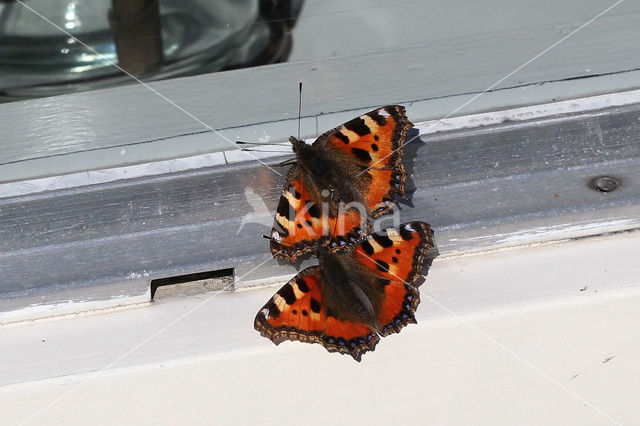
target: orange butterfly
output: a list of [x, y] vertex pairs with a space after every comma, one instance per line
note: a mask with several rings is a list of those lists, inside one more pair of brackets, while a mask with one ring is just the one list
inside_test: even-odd
[[377, 217], [390, 211], [395, 203], [394, 195], [407, 199], [404, 187], [406, 174], [402, 165], [403, 145], [408, 130], [413, 126], [407, 119], [404, 106], [391, 105], [379, 108], [347, 122], [323, 134], [310, 145], [294, 137], [290, 138], [296, 156], [295, 163], [289, 171], [277, 209], [273, 228], [270, 235], [272, 254], [276, 257], [289, 259], [292, 263], [301, 255], [315, 251], [319, 241], [335, 240], [352, 243], [361, 233], [368, 231], [366, 216]]
[[363, 353], [374, 349], [381, 336], [397, 333], [407, 324], [416, 322], [414, 313], [419, 303], [419, 294], [416, 281], [420, 276], [424, 266], [430, 267], [433, 256], [427, 257], [427, 251], [434, 246], [430, 226], [422, 222], [410, 222], [401, 225], [398, 229], [390, 228], [363, 238], [352, 244], [348, 244], [333, 251], [323, 247], [318, 251], [319, 265], [306, 268], [281, 288], [257, 314], [254, 324], [256, 330], [277, 344], [285, 340], [293, 340], [321, 344], [329, 351], [350, 355], [359, 362]]

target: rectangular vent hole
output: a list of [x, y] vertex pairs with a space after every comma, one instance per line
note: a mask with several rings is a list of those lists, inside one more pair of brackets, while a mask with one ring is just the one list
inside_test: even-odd
[[230, 268], [213, 271], [208, 271], [151, 280], [151, 297], [153, 301], [162, 298], [181, 296], [187, 296], [215, 291], [230, 291], [234, 289], [234, 268]]

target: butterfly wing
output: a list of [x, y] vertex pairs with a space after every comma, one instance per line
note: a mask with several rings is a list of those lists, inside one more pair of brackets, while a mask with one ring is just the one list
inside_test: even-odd
[[354, 208], [342, 211], [337, 206], [336, 202], [330, 199], [323, 201], [328, 205], [323, 209], [322, 192], [308, 179], [305, 183], [305, 175], [301, 167], [296, 164], [289, 171], [278, 205], [270, 238], [271, 251], [274, 257], [288, 259], [293, 263], [299, 256], [314, 251], [318, 241], [333, 239], [339, 242], [352, 240], [359, 235], [364, 221], [358, 210]]
[[319, 265], [305, 269], [280, 289], [258, 313], [255, 319], [254, 326], [261, 335], [270, 339], [276, 344], [286, 340], [296, 340], [304, 342], [321, 344], [330, 352], [337, 352], [350, 355], [360, 362], [362, 354], [375, 348], [379, 338], [372, 328], [366, 324], [339, 320], [327, 313], [327, 309], [322, 296], [322, 277]]
[[381, 299], [377, 301], [377, 318], [380, 325], [378, 332], [383, 336], [393, 333], [398, 333], [405, 325], [416, 322], [414, 315], [420, 300], [418, 290], [414, 283], [420, 276], [425, 266], [429, 267], [432, 259], [427, 259], [427, 251], [434, 246], [430, 226], [423, 222], [411, 222], [400, 225], [399, 229], [391, 228], [370, 235], [359, 243], [353, 251], [354, 261], [358, 262], [381, 280], [385, 288]]
[[407, 131], [413, 126], [406, 116], [404, 106], [390, 105], [369, 112], [329, 131], [320, 136], [313, 145], [323, 149], [340, 151], [343, 155], [340, 159], [347, 159], [357, 165], [355, 169], [357, 176], [352, 177], [366, 182], [367, 190], [362, 194], [368, 211], [374, 218], [386, 213], [393, 207], [394, 201], [393, 194], [406, 198], [404, 186], [406, 174], [402, 164], [403, 146]]
[[415, 221], [402, 224], [397, 228], [389, 228], [370, 235], [361, 241], [355, 249], [353, 255], [358, 261], [381, 277], [391, 280], [412, 284], [421, 276], [421, 272], [426, 260], [427, 251], [434, 246], [430, 225], [423, 222]]
[[313, 343], [321, 343], [323, 334], [326, 327], [326, 309], [321, 305], [322, 297], [319, 284], [321, 278], [318, 266], [305, 269], [281, 288], [276, 293], [257, 314], [254, 325], [256, 330], [276, 344], [286, 340], [296, 340]]

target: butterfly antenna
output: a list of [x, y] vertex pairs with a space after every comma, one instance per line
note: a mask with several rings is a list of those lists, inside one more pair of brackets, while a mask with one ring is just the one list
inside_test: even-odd
[[274, 150], [265, 150], [250, 148], [242, 148], [241, 151], [261, 152], [272, 153], [282, 153], [286, 155], [287, 154], [291, 154], [291, 152], [290, 151]]
[[278, 167], [285, 166], [289, 165], [294, 164], [297, 162], [297, 159], [295, 158], [291, 159], [289, 159], [282, 162], [273, 164], [269, 164], [270, 167]]
[[300, 80], [299, 85], [299, 105], [298, 124], [298, 140], [300, 139], [301, 135], [301, 110], [302, 90], [302, 86], [303, 84]]

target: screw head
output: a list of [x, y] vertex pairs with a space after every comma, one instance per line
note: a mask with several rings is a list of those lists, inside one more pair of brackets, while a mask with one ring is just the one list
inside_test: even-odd
[[591, 179], [590, 186], [595, 190], [606, 193], [610, 192], [616, 189], [620, 186], [619, 182], [614, 178], [607, 176], [602, 176]]

